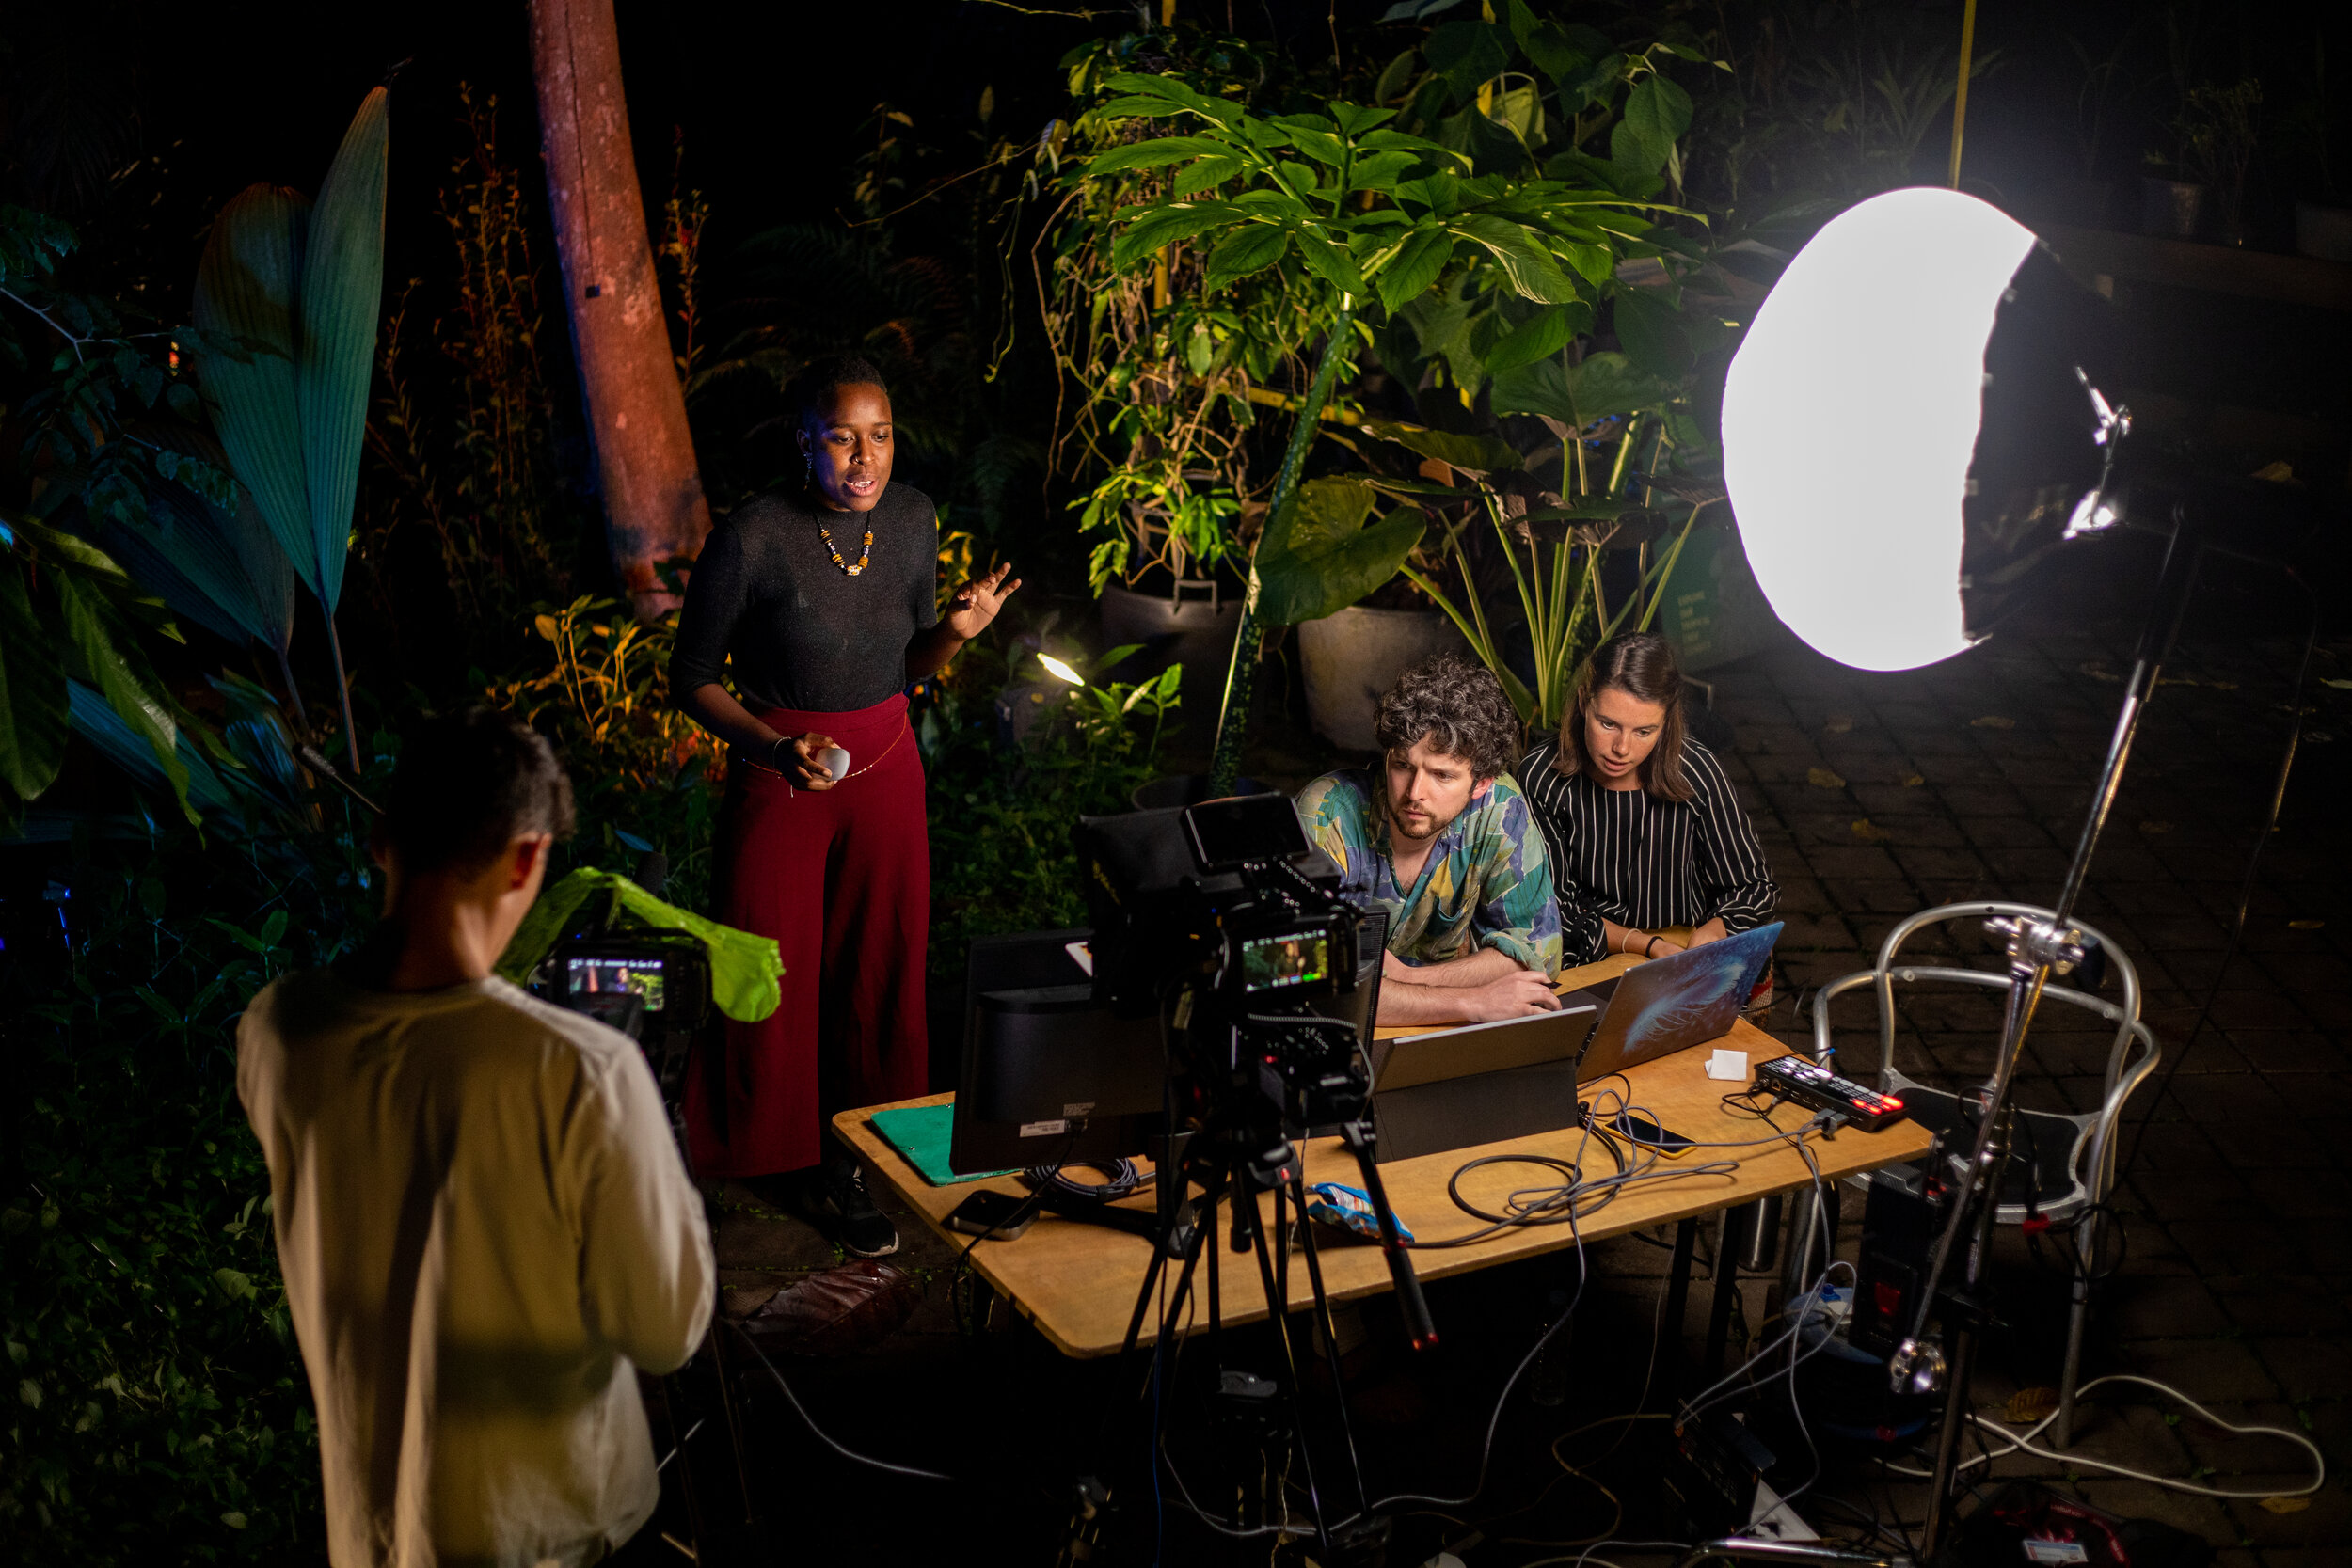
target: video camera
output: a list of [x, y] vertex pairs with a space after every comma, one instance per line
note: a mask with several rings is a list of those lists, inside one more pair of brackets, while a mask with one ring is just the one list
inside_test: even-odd
[[1221, 1120], [1278, 1135], [1298, 1135], [1359, 1120], [1368, 1104], [1372, 1081], [1360, 1044], [1371, 1024], [1358, 979], [1365, 913], [1339, 892], [1338, 869], [1311, 847], [1287, 797], [1264, 795], [1212, 801], [1187, 808], [1081, 819], [1077, 842], [1092, 918], [1095, 998], [1124, 1017], [1166, 1015], [1170, 1024], [1172, 1104], [1179, 1123], [1203, 1130]]

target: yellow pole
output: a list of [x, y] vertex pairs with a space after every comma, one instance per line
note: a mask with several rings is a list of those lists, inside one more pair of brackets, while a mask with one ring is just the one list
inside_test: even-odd
[[1973, 35], [1978, 0], [1965, 0], [1960, 51], [1959, 72], [1954, 102], [1954, 114], [1947, 182], [1949, 188], [1958, 190], [1963, 156], [1963, 140], [1972, 61]]

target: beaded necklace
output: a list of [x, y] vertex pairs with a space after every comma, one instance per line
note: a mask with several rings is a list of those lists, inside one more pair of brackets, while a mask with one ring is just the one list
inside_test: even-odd
[[866, 530], [861, 555], [853, 565], [846, 560], [834, 543], [828, 527], [819, 523], [819, 533], [834, 563], [850, 578], [855, 578], [865, 570], [869, 562], [873, 537], [870, 527]]

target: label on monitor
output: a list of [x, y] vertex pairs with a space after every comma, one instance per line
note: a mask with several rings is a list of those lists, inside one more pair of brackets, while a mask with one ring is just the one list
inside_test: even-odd
[[2090, 1561], [2088, 1550], [2082, 1544], [2072, 1541], [2027, 1539], [2021, 1544], [2026, 1560], [2037, 1564], [2084, 1564]]
[[1068, 1121], [1063, 1118], [1020, 1124], [1019, 1135], [1024, 1138], [1060, 1135], [1068, 1132]]

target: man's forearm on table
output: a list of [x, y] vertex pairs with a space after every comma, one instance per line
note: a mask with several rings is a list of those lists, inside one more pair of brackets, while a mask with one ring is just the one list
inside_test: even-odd
[[1413, 966], [1407, 985], [1436, 989], [1476, 987], [1502, 978], [1525, 966], [1500, 949], [1489, 947], [1461, 958], [1432, 964]]

